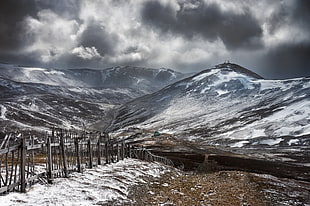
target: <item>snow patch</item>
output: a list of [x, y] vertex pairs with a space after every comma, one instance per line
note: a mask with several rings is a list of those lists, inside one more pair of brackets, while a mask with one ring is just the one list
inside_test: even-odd
[[127, 199], [130, 187], [141, 183], [145, 183], [148, 177], [158, 177], [170, 171], [170, 168], [164, 165], [157, 163], [152, 163], [131, 159], [127, 159], [117, 163], [103, 166], [99, 166], [93, 169], [88, 169], [83, 173], [72, 173], [69, 178], [61, 178], [55, 179], [53, 184], [49, 185], [43, 185], [37, 184], [28, 189], [27, 193], [23, 194], [14, 192], [8, 194], [0, 197], [1, 206], [16, 205], [108, 205], [108, 201], [112, 201], [116, 200], [121, 203], [134, 203]]
[[191, 79], [194, 81], [200, 81], [205, 78], [209, 76], [218, 72], [219, 71], [213, 70], [210, 71], [212, 72], [205, 72]]
[[266, 136], [265, 131], [264, 129], [254, 129], [252, 132], [251, 138], [252, 137], [253, 138], [257, 137], [261, 137]]
[[219, 89], [215, 91], [218, 93], [219, 97], [220, 96], [224, 94], [226, 94], [230, 92], [226, 90], [221, 90]]
[[165, 96], [164, 96], [158, 100], [155, 101], [159, 102], [162, 101], [170, 97], [171, 97], [171, 95], [167, 95]]
[[300, 84], [299, 80], [301, 80], [301, 78], [295, 78], [297, 79], [281, 80], [258, 80], [261, 86], [261, 90], [271, 90], [278, 89], [276, 88], [283, 90], [281, 91], [286, 91], [290, 89], [297, 84]]
[[43, 72], [46, 74], [57, 75], [65, 75], [65, 73], [60, 71], [52, 70], [51, 71], [47, 71]]
[[0, 114], [0, 118], [4, 120], [8, 120], [7, 119], [5, 115], [6, 111], [7, 113], [7, 108], [5, 106], [1, 105], [0, 104], [0, 109], [1, 113]]
[[20, 67], [24, 69], [24, 70], [31, 71], [45, 71], [47, 70], [43, 68], [29, 67]]
[[289, 147], [290, 146], [293, 144], [297, 144], [299, 141], [299, 139], [290, 139], [288, 143]]
[[268, 139], [260, 141], [259, 144], [265, 144], [271, 146], [278, 144], [284, 140], [285, 139], [279, 138], [275, 139]]
[[307, 118], [310, 119], [310, 100], [304, 100], [290, 105], [288, 106], [284, 109], [280, 111], [275, 113], [271, 116], [268, 119], [271, 121], [283, 120], [290, 121], [297, 121], [301, 119]]
[[174, 86], [179, 87], [186, 86], [186, 89], [188, 87], [189, 83], [185, 82], [182, 82], [177, 84]]
[[250, 142], [246, 140], [244, 141], [240, 141], [235, 143], [230, 146], [233, 147], [239, 147], [239, 148], [244, 146], [246, 144]]

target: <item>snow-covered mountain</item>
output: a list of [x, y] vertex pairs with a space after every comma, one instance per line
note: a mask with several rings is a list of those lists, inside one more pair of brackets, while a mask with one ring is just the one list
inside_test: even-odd
[[81, 128], [84, 125], [92, 124], [111, 115], [111, 109], [124, 103], [149, 93], [156, 91], [165, 86], [178, 80], [184, 75], [168, 69], [155, 69], [132, 67], [116, 67], [102, 70], [92, 69], [57, 70], [53, 69], [24, 67], [5, 64], [0, 64], [0, 124], [3, 129], [11, 130], [16, 128], [37, 129], [45, 129], [49, 127]]
[[310, 143], [310, 78], [304, 78], [284, 80], [266, 80], [254, 73], [236, 64], [225, 63], [175, 83], [155, 93], [134, 100], [122, 106], [110, 128], [114, 130], [126, 126], [134, 126], [173, 134], [187, 140], [198, 142], [203, 145], [211, 145], [234, 148], [242, 148], [275, 147], [280, 146], [293, 148], [293, 146], [306, 147], [308, 152]]
[[166, 68], [157, 69], [140, 67], [120, 66], [106, 69], [71, 69], [61, 70], [44, 68], [40, 68], [17, 66], [6, 64], [0, 64], [0, 75], [1, 77], [19, 82], [28, 83], [38, 83], [56, 86], [85, 87], [125, 88], [131, 88], [142, 92], [145, 94], [151, 93], [157, 91], [162, 88], [185, 77], [186, 75]]

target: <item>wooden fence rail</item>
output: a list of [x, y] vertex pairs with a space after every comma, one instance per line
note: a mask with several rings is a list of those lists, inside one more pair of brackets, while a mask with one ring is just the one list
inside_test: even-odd
[[164, 157], [155, 155], [153, 154], [148, 150], [144, 148], [134, 147], [131, 149], [132, 151], [131, 157], [134, 158], [143, 160], [148, 161], [153, 161], [160, 162], [166, 165], [173, 166], [174, 166], [174, 164], [171, 160]]
[[[12, 191], [16, 191], [25, 192], [27, 187], [37, 182], [52, 183], [54, 178], [63, 177], [68, 177], [72, 171], [81, 172], [86, 168], [92, 168], [103, 163], [108, 164], [116, 162], [125, 158], [135, 158], [148, 161], [156, 161], [173, 166], [173, 162], [161, 156], [156, 156], [146, 149], [137, 147], [127, 143], [123, 140], [112, 140], [107, 133], [96, 132], [80, 133], [58, 129], [52, 131], [49, 135], [47, 134], [44, 142], [39, 142], [32, 136], [23, 136], [19, 134], [7, 134], [0, 146], [0, 194]], [[12, 139], [19, 139], [19, 142], [12, 142]]]

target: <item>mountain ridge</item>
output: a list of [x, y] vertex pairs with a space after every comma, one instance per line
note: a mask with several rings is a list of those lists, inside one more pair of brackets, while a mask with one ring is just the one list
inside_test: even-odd
[[[285, 80], [267, 80], [259, 78], [251, 73], [222, 67], [214, 67], [182, 80], [168, 86], [159, 91], [124, 104], [118, 111], [113, 122], [110, 126], [111, 131], [131, 127], [168, 133], [183, 139], [206, 145], [220, 146], [234, 149], [251, 148], [259, 149], [267, 146], [272, 148], [287, 147], [292, 145], [300, 147], [310, 145], [310, 92], [310, 78], [301, 78]], [[304, 158], [302, 161], [307, 162]]]
[[[27, 67], [19, 67], [14, 65], [4, 64], [0, 64], [0, 112], [1, 126], [4, 128], [32, 128], [41, 130], [49, 127], [82, 128], [84, 125], [93, 124], [106, 116], [111, 116], [111, 109], [133, 99], [158, 90], [168, 84], [178, 80], [184, 75], [168, 69], [161, 69], [161, 70], [139, 67], [118, 67], [102, 70], [89, 69], [71, 70], [58, 70], [45, 68]], [[161, 74], [168, 78], [164, 78], [160, 82]], [[110, 86], [102, 80], [111, 82]], [[137, 69], [141, 73], [135, 73]], [[138, 80], [143, 83], [137, 84]], [[124, 78], [121, 81], [120, 76]], [[35, 112], [34, 108], [38, 109]]]
[[174, 81], [176, 81], [186, 76], [186, 75], [166, 68], [156, 69], [141, 67], [119, 66], [103, 69], [79, 68], [81, 69], [56, 69], [33, 67], [23, 67], [7, 64], [0, 64], [0, 76], [9, 79], [21, 82], [41, 83], [58, 86], [70, 86], [93, 87], [110, 87], [131, 88], [143, 90], [147, 93], [155, 92], [164, 86]]

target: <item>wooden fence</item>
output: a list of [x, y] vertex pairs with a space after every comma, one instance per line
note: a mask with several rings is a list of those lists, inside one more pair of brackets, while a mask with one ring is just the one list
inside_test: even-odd
[[0, 194], [12, 191], [16, 191], [25, 192], [27, 187], [37, 182], [52, 183], [54, 178], [63, 177], [68, 177], [69, 173], [76, 171], [81, 172], [86, 168], [92, 168], [97, 165], [114, 163], [127, 157], [141, 159], [141, 160], [161, 162], [168, 165], [173, 165], [172, 161], [162, 157], [154, 155], [149, 151], [143, 148], [137, 147], [120, 139], [111, 139], [108, 134], [99, 132], [84, 132], [80, 133], [58, 129], [59, 130], [53, 130], [50, 134], [46, 134], [45, 141], [41, 142], [33, 136], [29, 135], [23, 135], [16, 133], [11, 133], [7, 134], [0, 146]]

